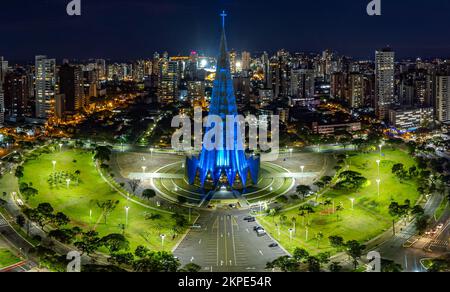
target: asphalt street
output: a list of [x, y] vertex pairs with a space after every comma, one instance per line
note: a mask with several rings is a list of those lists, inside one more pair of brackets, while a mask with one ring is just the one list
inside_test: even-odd
[[239, 272], [246, 271], [251, 272], [264, 271], [267, 263], [287, 254], [280, 247], [272, 248], [268, 246], [276, 242], [267, 235], [259, 237], [253, 228], [258, 225], [256, 222], [250, 223], [244, 220], [245, 217], [249, 216], [248, 212], [236, 210], [218, 210], [214, 212], [202, 212], [196, 223], [202, 228], [198, 229], [192, 229], [174, 252], [175, 256], [179, 258], [183, 265], [194, 263], [201, 266], [203, 272]]

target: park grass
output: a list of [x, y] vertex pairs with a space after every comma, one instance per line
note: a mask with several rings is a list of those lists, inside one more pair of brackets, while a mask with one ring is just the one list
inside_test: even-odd
[[[392, 221], [388, 208], [393, 200], [403, 204], [406, 199], [411, 200], [412, 204], [416, 203], [420, 196], [417, 191], [417, 184], [415, 179], [403, 182], [392, 174], [392, 166], [397, 163], [403, 163], [407, 169], [415, 164], [415, 160], [405, 152], [397, 149], [384, 149], [380, 170], [381, 185], [379, 197], [377, 188], [378, 168], [376, 162], [380, 158], [379, 153], [351, 153], [347, 161], [348, 169], [359, 172], [369, 180], [361, 190], [352, 192], [330, 189], [320, 198], [319, 202], [329, 199], [333, 200], [336, 206], [342, 203], [344, 210], [334, 215], [332, 206], [319, 206], [315, 208], [315, 213], [310, 215], [305, 221], [310, 221], [308, 228], [308, 241], [306, 241], [306, 227], [302, 224], [303, 218], [299, 216], [298, 209], [282, 212], [274, 217], [265, 217], [259, 218], [260, 222], [270, 234], [282, 244], [290, 253], [297, 247], [305, 248], [314, 254], [322, 252], [336, 252], [329, 244], [328, 236], [341, 236], [346, 240], [357, 240], [361, 242], [367, 242], [391, 227]], [[292, 218], [296, 219], [296, 233], [291, 241], [288, 229], [293, 227]], [[315, 236], [321, 232], [325, 236], [319, 243]], [[284, 224], [280, 224], [280, 216], [286, 216], [288, 220]], [[351, 198], [355, 198], [354, 209], [351, 208]], [[279, 236], [277, 223], [280, 227], [281, 231]]]
[[[167, 235], [165, 243], [164, 250], [169, 250], [173, 248], [179, 239], [179, 237], [172, 240], [173, 230], [175, 223], [170, 214], [156, 211], [127, 200], [111, 188], [100, 176], [95, 166], [91, 153], [79, 150], [68, 150], [68, 151], [49, 153], [40, 155], [37, 159], [27, 161], [24, 165], [25, 171], [21, 182], [32, 183], [34, 188], [39, 189], [39, 194], [29, 200], [28, 204], [33, 207], [43, 202], [50, 203], [56, 211], [65, 213], [71, 220], [71, 225], [80, 227], [84, 230], [95, 229], [101, 237], [113, 233], [122, 233], [120, 225], [125, 224], [126, 213], [125, 208], [129, 205], [129, 223], [124, 235], [130, 240], [131, 250], [140, 245], [145, 246], [153, 250], [162, 250], [162, 245], [160, 235], [163, 234]], [[51, 187], [47, 180], [53, 171], [52, 160], [57, 161], [56, 171], [65, 171], [73, 174], [77, 169], [81, 171], [79, 186], [73, 181], [68, 189], [64, 184], [57, 187]], [[97, 206], [96, 201], [116, 200], [120, 203], [107, 219], [106, 225], [101, 211]], [[156, 220], [145, 220], [147, 214], [157, 214], [162, 217]], [[92, 221], [90, 217], [90, 210], [92, 210]]]
[[4, 248], [0, 248], [0, 269], [3, 269], [18, 263], [22, 260], [21, 259], [15, 255], [9, 250]]

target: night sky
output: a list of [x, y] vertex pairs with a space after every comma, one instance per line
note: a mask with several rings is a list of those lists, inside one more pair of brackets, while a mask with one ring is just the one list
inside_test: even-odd
[[382, 0], [383, 17], [369, 17], [366, 13], [367, 0], [222, 0], [82, 0], [82, 17], [71, 17], [66, 14], [66, 6], [70, 0], [1, 0], [0, 13], [0, 52], [7, 60], [20, 62], [34, 60], [34, 55], [43, 54], [56, 58], [83, 59], [100, 57], [123, 61], [152, 56], [154, 51], [167, 51], [171, 54], [186, 54], [193, 50], [214, 54], [218, 51], [220, 23], [219, 13], [223, 8], [229, 13], [227, 31], [230, 48], [255, 52], [264, 50], [272, 52], [282, 47], [292, 51], [316, 52], [327, 48], [358, 58], [373, 58], [375, 49], [389, 45], [395, 49], [400, 57], [450, 57], [450, 0]]

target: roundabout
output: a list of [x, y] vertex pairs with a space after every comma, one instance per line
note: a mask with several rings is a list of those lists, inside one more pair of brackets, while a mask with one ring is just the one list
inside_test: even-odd
[[[220, 187], [215, 190], [208, 190], [192, 185], [187, 182], [184, 156], [171, 153], [139, 153], [135, 152], [125, 153], [116, 152], [113, 156], [111, 165], [115, 174], [115, 180], [119, 183], [131, 180], [137, 180], [142, 181], [136, 194], [150, 188], [155, 190], [160, 198], [170, 202], [187, 204], [193, 207], [203, 208], [208, 207], [210, 202], [217, 204], [224, 203], [238, 203], [243, 208], [262, 202], [270, 203], [280, 197], [291, 194], [295, 191], [295, 187], [300, 184], [311, 184], [328, 170], [326, 163], [326, 156], [309, 153], [302, 153], [292, 154], [287, 157], [280, 156], [278, 160], [271, 162], [265, 162], [261, 163], [260, 175], [257, 184], [240, 191], [232, 190], [228, 188]], [[306, 171], [300, 173], [300, 166], [304, 162], [306, 166]]]

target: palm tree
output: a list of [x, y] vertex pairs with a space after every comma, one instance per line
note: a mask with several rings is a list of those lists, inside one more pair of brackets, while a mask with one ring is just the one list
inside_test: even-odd
[[321, 240], [324, 238], [324, 234], [321, 232], [320, 232], [316, 235], [317, 243], [317, 248], [319, 248]]
[[76, 170], [75, 173], [75, 174], [77, 178], [77, 186], [79, 184], [79, 180], [81, 173], [81, 171], [80, 170]]
[[292, 217], [291, 220], [293, 226], [294, 234], [296, 231], [296, 221], [297, 221], [296, 217]]

